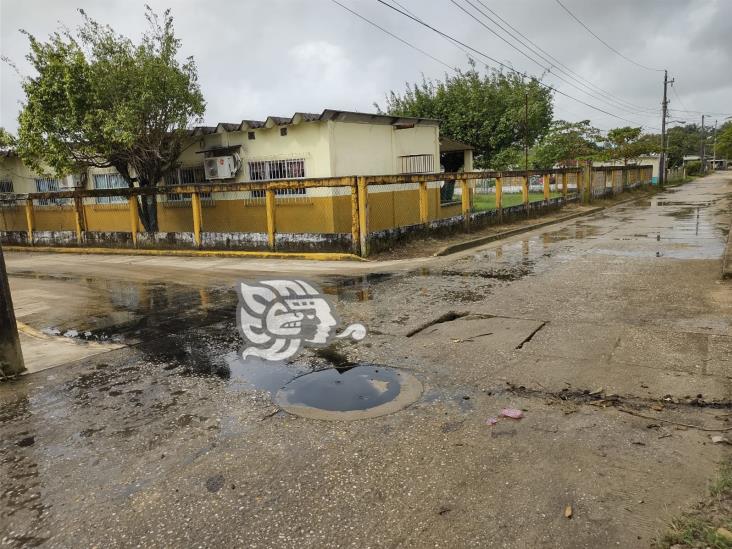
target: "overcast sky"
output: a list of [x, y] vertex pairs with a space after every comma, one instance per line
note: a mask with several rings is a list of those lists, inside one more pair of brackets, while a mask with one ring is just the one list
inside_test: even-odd
[[[369, 25], [329, 0], [169, 0], [165, 2], [148, 1], [156, 11], [171, 6], [184, 56], [193, 55], [198, 65], [201, 85], [207, 102], [205, 124], [264, 118], [268, 115], [290, 116], [297, 111], [319, 112], [325, 108], [371, 111], [390, 89], [402, 90], [406, 81], [443, 77], [448, 68]], [[732, 0], [562, 0], [565, 6], [609, 44], [634, 61], [648, 67], [667, 68], [677, 84], [669, 94], [671, 108], [724, 114], [710, 114], [711, 123], [732, 113]], [[539, 77], [562, 92], [650, 129], [659, 127], [663, 73], [640, 68], [609, 50], [568, 15], [555, 0], [480, 0], [549, 54], [612, 97], [624, 101], [625, 110], [595, 92], [591, 97], [543, 70], [460, 10], [451, 0], [397, 0], [407, 10], [450, 35], [504, 63]], [[63, 24], [72, 27], [80, 23], [77, 7], [136, 40], [144, 28], [144, 3], [127, 0], [0, 0], [0, 51], [15, 62], [24, 76], [31, 73], [24, 57], [28, 47], [27, 39], [17, 31], [21, 28], [43, 38]], [[467, 54], [439, 36], [373, 0], [338, 0], [452, 67], [467, 67]], [[14, 132], [23, 95], [18, 75], [5, 64], [0, 64], [0, 125]], [[555, 117], [571, 120], [589, 119], [603, 130], [629, 123], [555, 93]], [[495, 19], [477, 0], [454, 0], [500, 34], [501, 30], [468, 5], [469, 1]], [[699, 121], [700, 113], [671, 112], [678, 120]], [[491, 63], [474, 53], [479, 64]], [[639, 108], [655, 112], [628, 113]], [[548, 63], [527, 52], [544, 65]]]

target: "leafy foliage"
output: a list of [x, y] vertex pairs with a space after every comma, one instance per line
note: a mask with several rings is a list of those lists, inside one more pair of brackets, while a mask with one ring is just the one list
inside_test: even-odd
[[16, 138], [6, 130], [0, 126], [0, 149], [12, 148], [16, 146]]
[[[116, 34], [110, 26], [100, 24], [80, 10], [84, 22], [74, 34], [69, 30], [53, 33], [45, 43], [24, 31], [30, 42], [28, 60], [37, 72], [37, 76], [24, 79], [23, 85], [26, 100], [19, 118], [17, 150], [23, 161], [39, 170], [49, 167], [59, 175], [92, 167], [115, 167], [131, 187], [136, 180], [141, 187], [156, 185], [174, 166], [180, 154], [187, 127], [203, 115], [205, 105], [197, 79], [196, 65], [191, 57], [180, 63], [176, 57], [181, 44], [174, 34], [173, 19], [168, 10], [160, 17], [148, 6], [145, 13], [149, 26], [138, 45], [126, 37]], [[140, 214], [147, 231], [158, 230], [155, 200], [145, 200], [141, 205]]]
[[574, 164], [575, 160], [589, 159], [598, 152], [598, 143], [601, 139], [600, 131], [591, 125], [589, 119], [574, 123], [561, 120], [552, 123], [548, 133], [538, 144], [534, 151], [534, 166], [538, 168], [550, 168], [556, 165], [566, 167]]
[[660, 151], [660, 140], [649, 135], [643, 135], [641, 127], [633, 127], [627, 126], [609, 130], [608, 132], [603, 156], [613, 160], [622, 160], [625, 164], [629, 160], [637, 158], [641, 156]]
[[[530, 147], [546, 133], [552, 120], [553, 109], [551, 92], [534, 80], [526, 82], [512, 73], [507, 74], [497, 71], [481, 74], [476, 69], [473, 62], [468, 71], [460, 71], [454, 76], [446, 75], [444, 81], [423, 79], [422, 84], [407, 84], [403, 95], [392, 91], [387, 95], [385, 111], [391, 115], [437, 118], [441, 123], [441, 134], [469, 144], [475, 148], [476, 164], [482, 167], [495, 167], [494, 161], [506, 162], [500, 155], [516, 156], [514, 152], [506, 153], [508, 149], [521, 150], [526, 139]], [[528, 95], [528, 124], [525, 124], [525, 107]], [[378, 112], [384, 112], [377, 103]]]
[[717, 158], [721, 158], [732, 159], [732, 122], [725, 122], [718, 131], [716, 142], [716, 154]]
[[695, 161], [691, 161], [686, 164], [686, 174], [690, 176], [695, 176], [701, 174], [701, 161], [697, 160]]
[[[682, 166], [684, 155], [699, 155], [700, 151], [701, 139], [700, 126], [696, 124], [689, 124], [684, 126], [675, 126], [668, 129], [667, 134], [667, 146], [666, 163], [667, 167], [672, 168]], [[660, 143], [660, 135], [656, 135], [656, 136]]]

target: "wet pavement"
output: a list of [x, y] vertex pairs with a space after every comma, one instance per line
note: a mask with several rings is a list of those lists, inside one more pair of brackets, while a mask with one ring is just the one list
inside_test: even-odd
[[[732, 215], [732, 181], [714, 175], [646, 199], [446, 258], [323, 267], [189, 259], [147, 261], [89, 257], [79, 262], [32, 254], [8, 254], [7, 261], [21, 321], [31, 329], [74, 345], [124, 345], [0, 386], [0, 546], [100, 546], [405, 547], [444, 546], [647, 547], [666, 521], [704, 496], [707, 482], [729, 450], [711, 443], [708, 432], [679, 425], [728, 428], [732, 363], [732, 281], [720, 281], [720, 261]], [[235, 280], [293, 271], [320, 284], [333, 297], [342, 323], [361, 322], [369, 328], [369, 336], [359, 344], [345, 342], [274, 365], [238, 359]], [[302, 407], [336, 413], [377, 408], [398, 399], [402, 391], [411, 398], [386, 414], [367, 418], [310, 416]], [[502, 419], [493, 427], [486, 422], [508, 406], [525, 410], [523, 420]], [[573, 519], [563, 517], [565, 505], [573, 505]]]

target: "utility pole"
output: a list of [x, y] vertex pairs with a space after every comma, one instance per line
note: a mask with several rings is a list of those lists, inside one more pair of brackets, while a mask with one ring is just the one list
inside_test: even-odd
[[701, 123], [701, 143], [700, 148], [701, 170], [702, 174], [706, 173], [705, 150], [705, 127], [704, 123], [705, 121], [705, 116], [706, 115], [702, 114]]
[[528, 153], [529, 147], [528, 143], [529, 141], [528, 132], [529, 134], [528, 125], [528, 103], [529, 105], [528, 96], [528, 91], [525, 91], [525, 98], [524, 121], [524, 145], [525, 161], [525, 165], [526, 177], [528, 178], [529, 165], [528, 160]]
[[667, 70], [664, 70], [664, 81], [662, 107], [662, 112], [661, 135], [662, 140], [661, 153], [659, 161], [659, 187], [664, 189], [666, 176], [666, 160], [667, 146], [666, 125], [668, 101], [667, 96], [667, 88], [669, 83], [673, 84], [674, 80], [668, 80], [668, 74]]
[[21, 350], [17, 327], [2, 250], [0, 245], [0, 379], [7, 376], [13, 376], [24, 372], [25, 368]]
[[716, 119], [714, 124], [713, 139], [713, 159], [712, 170], [716, 169], [716, 139], [717, 125], [718, 121]]

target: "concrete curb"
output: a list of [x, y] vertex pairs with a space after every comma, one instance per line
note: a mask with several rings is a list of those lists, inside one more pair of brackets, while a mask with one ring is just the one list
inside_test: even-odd
[[503, 239], [555, 224], [561, 223], [575, 218], [587, 216], [611, 208], [648, 197], [648, 193], [641, 196], [637, 196], [626, 199], [607, 206], [599, 206], [583, 212], [574, 213], [560, 218], [531, 225], [467, 241], [444, 247], [437, 251], [433, 256], [445, 256], [489, 243], [494, 241]]
[[138, 249], [116, 248], [70, 248], [39, 246], [2, 246], [6, 252], [34, 252], [57, 253], [84, 254], [115, 255], [158, 256], [220, 257], [227, 257], [257, 259], [294, 259], [324, 261], [366, 261], [365, 259], [353, 254], [342, 253], [310, 252], [268, 252], [221, 250], [190, 250], [168, 249]]

